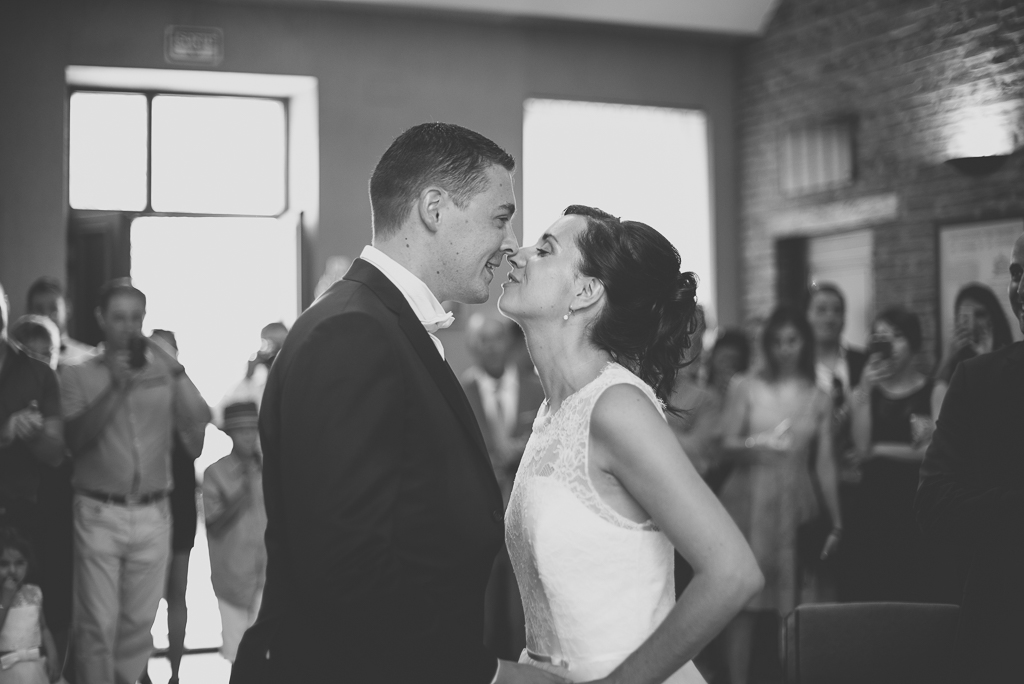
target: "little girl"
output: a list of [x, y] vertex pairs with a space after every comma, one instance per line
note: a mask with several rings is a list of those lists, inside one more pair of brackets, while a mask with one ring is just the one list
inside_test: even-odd
[[46, 625], [42, 609], [42, 592], [38, 586], [23, 583], [31, 554], [28, 542], [11, 530], [0, 530], [0, 684], [49, 684], [61, 678], [61, 665], [53, 638]]

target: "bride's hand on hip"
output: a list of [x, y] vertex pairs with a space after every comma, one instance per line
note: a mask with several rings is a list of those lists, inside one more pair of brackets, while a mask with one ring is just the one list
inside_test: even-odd
[[531, 665], [514, 663], [510, 661], [500, 660], [495, 684], [569, 684], [570, 680], [553, 673], [545, 671]]

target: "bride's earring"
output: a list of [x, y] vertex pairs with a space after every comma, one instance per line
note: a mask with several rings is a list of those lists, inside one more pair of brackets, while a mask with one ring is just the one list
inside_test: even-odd
[[563, 315], [563, 321], [568, 321], [571, 315], [575, 313], [575, 311], [570, 307], [567, 313]]

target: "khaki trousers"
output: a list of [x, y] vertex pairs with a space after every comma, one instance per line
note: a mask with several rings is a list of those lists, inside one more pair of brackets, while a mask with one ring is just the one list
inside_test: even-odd
[[145, 669], [153, 649], [152, 628], [160, 600], [164, 594], [170, 547], [171, 520], [168, 500], [145, 505], [122, 505], [106, 503], [77, 494], [74, 498], [74, 591], [73, 624], [76, 661], [76, 684], [135, 684]]

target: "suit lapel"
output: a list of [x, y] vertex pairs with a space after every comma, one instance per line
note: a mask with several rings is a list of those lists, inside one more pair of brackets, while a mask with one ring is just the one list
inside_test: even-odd
[[449, 364], [441, 357], [433, 342], [402, 293], [381, 271], [365, 260], [356, 259], [344, 279], [360, 282], [372, 289], [386, 306], [398, 316], [398, 323], [472, 441], [484, 456], [488, 454], [484, 440], [469, 402]]

